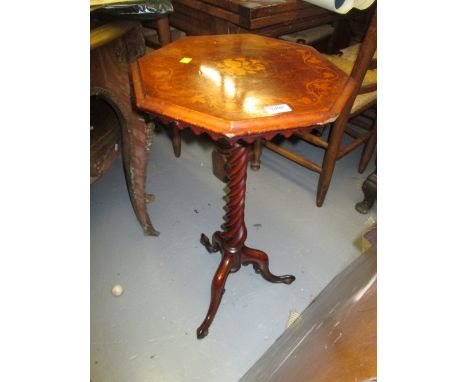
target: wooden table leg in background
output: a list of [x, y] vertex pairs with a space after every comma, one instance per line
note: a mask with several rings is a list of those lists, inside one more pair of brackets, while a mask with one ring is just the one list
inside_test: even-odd
[[169, 21], [168, 16], [164, 16], [160, 18], [159, 18], [155, 21], [153, 25], [155, 29], [157, 29], [159, 40], [159, 41], [163, 47], [164, 46], [169, 43], [171, 42], [171, 38], [169, 25]]
[[260, 168], [261, 162], [262, 145], [262, 138], [258, 138], [254, 141], [253, 146], [253, 150], [251, 162], [251, 169], [257, 172]]
[[174, 126], [169, 125], [169, 137], [170, 137], [175, 157], [179, 158], [181, 154], [181, 130]]
[[249, 156], [249, 147], [242, 143], [228, 143], [230, 154], [225, 169], [228, 179], [228, 197], [226, 207], [227, 212], [222, 232], [218, 231], [213, 234], [211, 243], [206, 235], [201, 234], [201, 242], [206, 248], [211, 253], [220, 251], [222, 256], [221, 262], [213, 278], [211, 290], [211, 300], [207, 314], [202, 324], [197, 330], [198, 339], [205, 337], [218, 309], [224, 290], [224, 286], [229, 273], [237, 272], [242, 265], [252, 264], [256, 273], [260, 273], [266, 280], [275, 283], [291, 284], [296, 278], [291, 275], [277, 276], [270, 273], [268, 256], [265, 252], [247, 247], [244, 243], [247, 237], [247, 231], [244, 220], [247, 168]]
[[215, 142], [215, 147], [212, 151], [212, 166], [213, 174], [220, 180], [225, 183], [229, 181], [225, 170], [226, 164], [230, 155], [231, 149], [229, 143], [224, 140], [219, 140]]

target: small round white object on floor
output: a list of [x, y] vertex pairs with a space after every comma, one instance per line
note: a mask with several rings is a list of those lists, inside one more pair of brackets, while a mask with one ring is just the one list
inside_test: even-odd
[[111, 291], [113, 296], [116, 297], [120, 296], [123, 292], [123, 288], [122, 285], [118, 284], [117, 284], [112, 287], [112, 291]]

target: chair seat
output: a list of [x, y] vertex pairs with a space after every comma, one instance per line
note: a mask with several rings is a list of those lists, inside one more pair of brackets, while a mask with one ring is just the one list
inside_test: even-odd
[[351, 110], [351, 114], [354, 114], [356, 111], [373, 102], [377, 99], [377, 91], [372, 92], [363, 94], [357, 96], [354, 102]]
[[[358, 53], [362, 43], [358, 43], [342, 49], [340, 51], [341, 54], [340, 57], [354, 62], [357, 58]], [[375, 52], [373, 56], [373, 59], [377, 60], [377, 52]]]
[[[339, 68], [349, 75], [351, 74], [359, 49], [360, 44], [356, 44], [340, 51], [344, 53], [341, 55], [324, 55], [326, 58]], [[377, 69], [367, 70], [363, 83], [364, 86], [373, 84], [377, 83]]]
[[[358, 55], [361, 44], [356, 44], [341, 50], [341, 55], [323, 55], [331, 62], [347, 74], [350, 75]], [[377, 98], [377, 91], [358, 95], [355, 100], [351, 112], [353, 113], [369, 103], [374, 102]], [[371, 69], [367, 71], [363, 81], [363, 86], [372, 85], [377, 84], [377, 69]], [[377, 59], [377, 53], [375, 53], [373, 58]]]

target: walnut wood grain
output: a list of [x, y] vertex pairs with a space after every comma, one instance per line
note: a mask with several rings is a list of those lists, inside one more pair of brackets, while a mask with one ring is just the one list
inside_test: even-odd
[[[286, 133], [290, 130], [324, 124], [335, 120], [343, 107], [347, 98], [356, 85], [347, 75], [324, 58], [314, 49], [310, 47], [255, 35], [236, 35], [188, 37], [170, 44], [141, 58], [131, 66], [137, 105], [140, 109], [174, 120], [183, 128], [187, 126], [197, 128], [207, 132], [214, 138], [236, 139], [268, 133]], [[263, 107], [287, 104], [292, 111], [270, 116]], [[179, 61], [186, 57], [192, 59], [188, 64]]]

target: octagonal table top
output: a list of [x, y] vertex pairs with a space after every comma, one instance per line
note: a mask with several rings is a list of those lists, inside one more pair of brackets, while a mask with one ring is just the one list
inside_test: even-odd
[[268, 134], [291, 133], [296, 129], [319, 125], [334, 121], [343, 107], [354, 86], [349, 77], [311, 47], [251, 34], [236, 34], [238, 35], [198, 36], [184, 38], [140, 58], [131, 65], [131, 71], [137, 107], [148, 112], [176, 122], [181, 128], [187, 126], [207, 132], [215, 138], [235, 139]]

